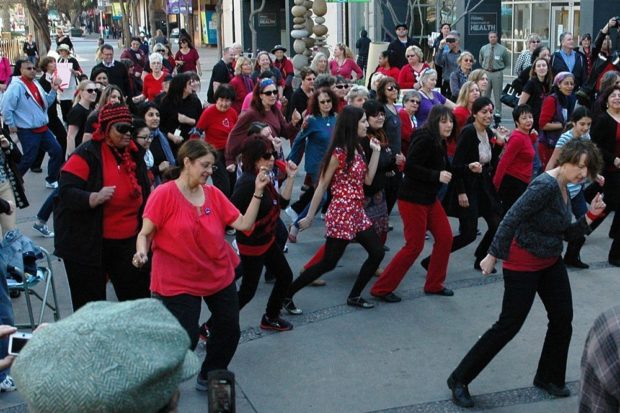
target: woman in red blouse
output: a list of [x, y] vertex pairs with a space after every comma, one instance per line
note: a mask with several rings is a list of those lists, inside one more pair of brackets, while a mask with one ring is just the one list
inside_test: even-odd
[[419, 77], [422, 72], [430, 67], [423, 59], [423, 51], [417, 46], [413, 45], [408, 47], [406, 50], [406, 56], [408, 64], [402, 67], [398, 77], [398, 83], [401, 89], [412, 89], [418, 82]]
[[241, 55], [236, 62], [234, 76], [230, 82], [230, 86], [234, 89], [236, 97], [232, 104], [232, 108], [240, 115], [244, 98], [253, 91], [254, 86], [254, 82], [251, 77], [252, 71], [252, 64], [250, 59]]
[[190, 39], [186, 37], [182, 37], [179, 41], [180, 48], [175, 57], [175, 62], [179, 73], [187, 72], [192, 71], [201, 74], [201, 69], [199, 59], [199, 55], [197, 51], [192, 44]]
[[414, 90], [408, 90], [403, 95], [402, 102], [403, 106], [399, 111], [399, 116], [401, 120], [401, 153], [405, 155], [408, 153], [409, 144], [413, 133], [418, 127], [418, 123], [415, 115], [420, 106], [421, 97], [418, 91]]
[[[398, 67], [392, 67], [389, 62], [389, 58], [390, 54], [386, 49], [379, 54], [378, 61], [378, 65], [373, 73], [381, 73], [392, 78], [397, 79], [399, 75], [400, 71]], [[370, 81], [372, 75], [368, 77]], [[370, 84], [368, 86], [370, 89]]]
[[140, 271], [130, 265], [141, 220], [141, 212], [150, 191], [150, 184], [144, 159], [144, 151], [132, 141], [132, 115], [124, 104], [106, 104], [99, 112], [99, 127], [91, 140], [79, 146], [62, 168], [60, 178], [59, 199], [54, 209], [55, 241], [55, 254], [63, 259], [69, 283], [74, 311], [91, 301], [105, 300], [107, 280], [111, 279], [117, 298], [121, 301], [149, 297], [149, 271]]
[[163, 91], [163, 82], [167, 74], [167, 73], [163, 68], [163, 56], [159, 53], [152, 53], [149, 57], [149, 63], [151, 70], [151, 72], [145, 75], [143, 83], [143, 89], [142, 93], [147, 101], [154, 101], [157, 96]]
[[[334, 76], [341, 76], [347, 80], [352, 80], [361, 79], [363, 76], [363, 71], [357, 64], [353, 58], [353, 55], [351, 51], [346, 45], [339, 43], [334, 47], [334, 58], [329, 63], [330, 72]], [[354, 72], [355, 77], [352, 76]]]

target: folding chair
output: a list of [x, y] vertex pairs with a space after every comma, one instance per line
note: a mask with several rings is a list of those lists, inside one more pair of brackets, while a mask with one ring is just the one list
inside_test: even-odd
[[[37, 269], [36, 274], [23, 273], [20, 269], [14, 267], [11, 269], [23, 279], [20, 283], [14, 279], [7, 279], [9, 293], [24, 293], [30, 324], [15, 324], [19, 328], [30, 328], [33, 330], [43, 322], [44, 314], [47, 307], [53, 312], [54, 321], [58, 321], [60, 317], [57, 295], [54, 281], [51, 257], [48, 251], [41, 247], [36, 247]], [[31, 299], [31, 295], [35, 297], [41, 301], [41, 307], [38, 319], [36, 323]], [[43, 282], [45, 286], [42, 295], [32, 288]], [[46, 265], [39, 265], [39, 261], [45, 259]], [[49, 299], [51, 289], [51, 294], [52, 304]]]

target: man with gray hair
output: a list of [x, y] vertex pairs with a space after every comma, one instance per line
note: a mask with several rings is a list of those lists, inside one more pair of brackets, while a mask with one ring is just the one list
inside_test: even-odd
[[485, 96], [490, 97], [492, 92], [494, 97], [495, 113], [501, 114], [501, 95], [503, 88], [503, 72], [506, 67], [510, 67], [510, 54], [506, 47], [498, 43], [498, 33], [495, 31], [490, 31], [488, 34], [489, 43], [485, 45], [480, 49], [479, 56], [479, 61], [483, 68], [486, 72], [489, 82], [488, 86], [485, 92]]
[[207, 95], [207, 101], [212, 104], [215, 103], [214, 94], [218, 87], [222, 84], [228, 84], [234, 75], [234, 71], [232, 65], [231, 66], [232, 58], [231, 47], [225, 47], [222, 52], [222, 57], [213, 67]]
[[575, 77], [575, 92], [586, 80], [586, 64], [584, 55], [575, 51], [574, 48], [574, 42], [572, 33], [568, 32], [565, 32], [560, 35], [560, 40], [561, 48], [551, 56], [551, 68], [553, 76], [554, 76], [563, 71], [571, 72]]
[[[447, 97], [451, 96], [449, 79], [451, 74], [459, 68], [457, 61], [461, 53], [460, 44], [460, 35], [458, 31], [453, 30], [448, 33], [445, 39], [441, 40], [438, 47], [439, 52], [435, 55], [434, 63], [442, 68], [442, 77], [441, 94]], [[448, 45], [448, 50], [444, 52], [444, 45]]]

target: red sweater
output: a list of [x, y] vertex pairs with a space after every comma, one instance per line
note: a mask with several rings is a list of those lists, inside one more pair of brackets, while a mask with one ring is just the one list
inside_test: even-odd
[[231, 107], [225, 113], [218, 110], [215, 104], [205, 109], [202, 113], [197, 123], [197, 128], [201, 130], [205, 131], [205, 141], [213, 146], [217, 150], [224, 150], [229, 135], [237, 121], [238, 116], [236, 111]]
[[358, 66], [356, 62], [349, 58], [346, 58], [343, 64], [340, 66], [335, 59], [330, 61], [329, 64], [330, 71], [333, 76], [337, 76], [339, 75], [348, 80], [352, 79], [352, 72], [355, 72], [357, 75], [357, 79], [361, 79], [363, 77], [363, 73], [362, 69]]
[[417, 81], [419, 74], [430, 67], [425, 62], [420, 72], [415, 72], [410, 65], [406, 65], [401, 68], [398, 78], [398, 83], [401, 89], [412, 89]]
[[493, 180], [494, 187], [498, 190], [505, 175], [509, 175], [522, 181], [529, 184], [532, 177], [532, 168], [535, 151], [534, 153], [533, 143], [536, 139], [536, 135], [532, 134], [526, 134], [516, 129], [511, 134], [502, 156], [498, 164]]
[[159, 79], [155, 79], [152, 73], [148, 73], [145, 77], [143, 83], [143, 94], [148, 101], [154, 101], [157, 96], [163, 91], [163, 86], [162, 86], [166, 73], [162, 72]]
[[542, 130], [547, 123], [551, 122], [555, 114], [556, 110], [556, 97], [553, 95], [548, 95], [543, 101], [539, 121], [539, 128]]
[[411, 119], [408, 113], [404, 108], [399, 111], [399, 115], [401, 122], [401, 152], [406, 155], [408, 152], [409, 145], [411, 138], [411, 136], [415, 129], [411, 121]]

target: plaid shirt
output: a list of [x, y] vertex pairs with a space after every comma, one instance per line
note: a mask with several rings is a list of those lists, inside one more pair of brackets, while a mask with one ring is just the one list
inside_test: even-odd
[[582, 378], [581, 383], [581, 398], [579, 408], [579, 413], [599, 412], [611, 413], [620, 412], [620, 306], [616, 306], [600, 315], [595, 321], [587, 337], [581, 363]]

